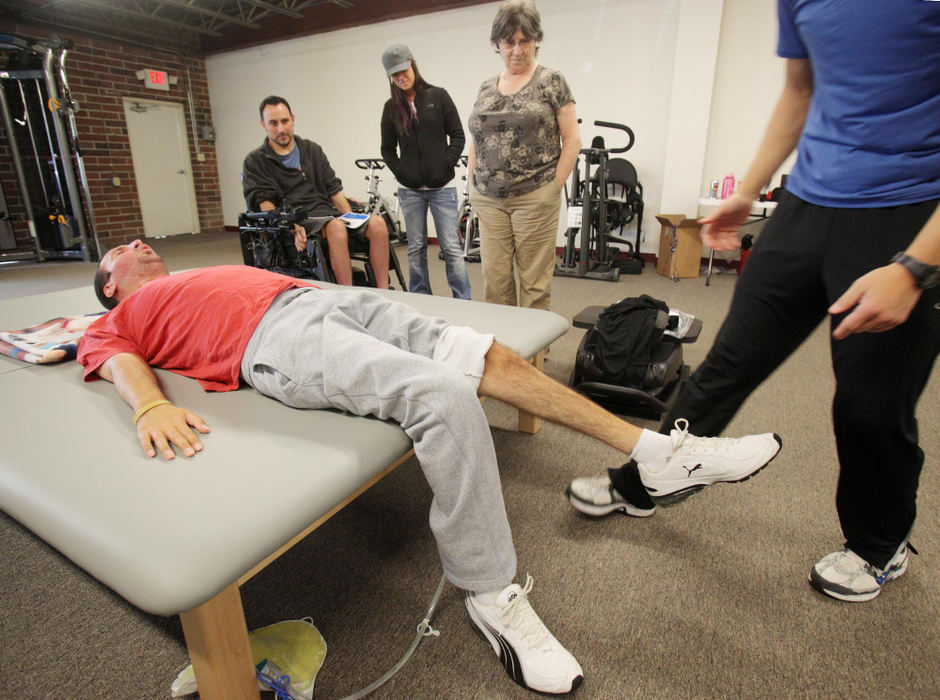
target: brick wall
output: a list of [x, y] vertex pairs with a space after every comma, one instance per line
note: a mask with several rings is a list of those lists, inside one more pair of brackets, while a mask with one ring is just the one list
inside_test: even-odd
[[[224, 228], [219, 188], [216, 153], [214, 143], [198, 140], [199, 149], [206, 159], [200, 163], [195, 156], [198, 134], [193, 134], [186, 84], [189, 79], [197, 131], [212, 124], [204, 60], [198, 57], [186, 57], [166, 52], [123, 46], [73, 35], [75, 46], [67, 55], [65, 66], [70, 89], [79, 107], [76, 119], [99, 241], [104, 249], [143, 235], [139, 198], [124, 114], [123, 97], [170, 101], [183, 104], [201, 232], [219, 231]], [[27, 250], [31, 247], [6, 136], [0, 123], [0, 172], [10, 211], [15, 217], [17, 238]], [[141, 68], [158, 69], [178, 77], [179, 82], [167, 92], [146, 89], [134, 73]], [[46, 33], [21, 27], [16, 32], [35, 38], [45, 37]], [[32, 157], [32, 152], [20, 150], [24, 159]], [[112, 184], [115, 177], [120, 178], [120, 186]]]

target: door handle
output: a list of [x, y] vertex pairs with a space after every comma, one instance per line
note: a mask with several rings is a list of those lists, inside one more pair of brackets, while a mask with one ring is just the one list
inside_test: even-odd
[[182, 169], [180, 169], [176, 171], [178, 172], [176, 173], [181, 174], [185, 174], [185, 171]]

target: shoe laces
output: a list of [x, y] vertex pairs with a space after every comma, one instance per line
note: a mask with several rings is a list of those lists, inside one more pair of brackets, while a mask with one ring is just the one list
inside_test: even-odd
[[687, 420], [680, 418], [675, 421], [674, 426], [671, 436], [674, 444], [674, 452], [683, 449], [689, 451], [717, 451], [730, 448], [738, 441], [734, 438], [706, 437], [699, 437], [688, 433], [689, 424]]
[[866, 573], [875, 578], [882, 573], [850, 549], [846, 548], [838, 552], [834, 553], [832, 565], [835, 570], [842, 574], [849, 575], [859, 575]]
[[511, 595], [507, 603], [500, 610], [504, 623], [509, 627], [517, 631], [528, 643], [532, 648], [543, 649], [549, 645], [550, 639], [550, 634], [547, 628], [535, 612], [528, 601], [527, 596], [532, 589], [535, 580], [527, 573], [525, 584], [518, 593]]

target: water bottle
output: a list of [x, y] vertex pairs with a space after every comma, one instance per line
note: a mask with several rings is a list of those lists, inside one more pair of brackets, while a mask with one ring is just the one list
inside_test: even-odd
[[726, 199], [734, 193], [735, 185], [735, 179], [733, 173], [730, 173], [725, 176], [722, 183], [721, 196], [722, 199]]

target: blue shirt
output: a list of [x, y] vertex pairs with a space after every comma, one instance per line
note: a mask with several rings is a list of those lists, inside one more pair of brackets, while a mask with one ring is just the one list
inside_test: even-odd
[[925, 0], [778, 0], [779, 34], [777, 53], [783, 58], [810, 59], [814, 82], [812, 102], [799, 143], [796, 162], [786, 188], [802, 199], [824, 206], [857, 208], [915, 203], [940, 197], [940, 2]]
[[300, 154], [300, 150], [296, 140], [293, 149], [286, 155], [277, 154], [282, 163], [287, 167], [299, 170], [301, 169]]

